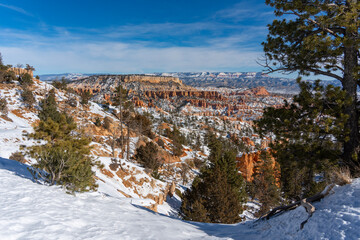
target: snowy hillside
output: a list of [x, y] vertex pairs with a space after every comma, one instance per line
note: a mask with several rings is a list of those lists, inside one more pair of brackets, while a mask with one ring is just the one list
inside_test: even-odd
[[75, 196], [67, 194], [61, 189], [55, 186], [50, 187], [35, 183], [31, 179], [25, 165], [8, 159], [0, 158], [0, 239], [356, 239], [360, 237], [360, 179], [356, 179], [352, 184], [334, 188], [334, 193], [315, 205], [316, 211], [301, 231], [299, 224], [308, 217], [306, 211], [301, 207], [265, 222], [256, 222], [250, 221], [243, 223], [230, 225], [220, 224], [209, 224], [188, 222], [155, 213], [137, 205], [131, 198], [120, 198], [107, 196], [100, 192], [81, 194]]
[[[109, 167], [112, 162], [111, 146], [108, 144], [111, 139], [111, 133], [94, 125], [94, 121], [97, 117], [102, 119], [106, 117], [111, 118], [117, 126], [118, 121], [112, 114], [101, 108], [99, 104], [91, 103], [86, 107], [79, 104], [77, 107], [72, 108], [65, 104], [69, 96], [57, 89], [56, 96], [62, 108], [66, 108], [67, 113], [76, 119], [78, 126], [92, 136], [94, 140], [91, 144], [93, 148], [92, 153], [95, 158], [105, 165], [101, 168], [94, 167], [100, 191], [107, 195], [122, 198], [128, 197], [133, 199], [139, 205], [148, 207], [155, 211], [170, 215], [177, 215], [177, 211], [171, 208], [166, 201], [166, 195], [172, 181], [175, 177], [167, 182], [155, 179], [145, 172], [144, 168], [135, 163], [127, 161], [123, 158], [118, 160], [122, 163], [122, 168], [116, 169]], [[0, 97], [7, 99], [8, 115], [0, 115], [0, 157], [8, 158], [14, 153], [18, 151], [25, 151], [21, 148], [34, 145], [36, 142], [27, 138], [26, 134], [32, 132], [34, 124], [38, 121], [37, 110], [39, 107], [38, 103], [31, 109], [27, 108], [22, 101], [21, 95], [22, 89], [15, 83], [12, 85], [3, 85], [0, 89]], [[43, 98], [47, 90], [52, 88], [52, 86], [43, 82], [36, 81], [33, 86], [33, 93], [38, 102]], [[130, 153], [134, 154], [137, 142], [139, 137], [132, 133], [130, 145]], [[34, 163], [35, 160], [25, 156], [27, 163]], [[115, 150], [119, 153], [118, 149]]]

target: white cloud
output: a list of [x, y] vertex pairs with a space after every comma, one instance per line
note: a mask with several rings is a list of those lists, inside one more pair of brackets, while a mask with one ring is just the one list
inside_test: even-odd
[[86, 29], [75, 34], [71, 29], [45, 26], [41, 33], [29, 32], [10, 29], [0, 29], [0, 50], [6, 64], [28, 63], [34, 66], [37, 70], [36, 74], [71, 72], [96, 73], [142, 73], [159, 71], [163, 72], [178, 71], [230, 71], [261, 70], [256, 61], [261, 54], [261, 47], [246, 43], [257, 37], [258, 29], [248, 29], [253, 32], [223, 37], [206, 38], [199, 44], [190, 44], [190, 46], [179, 46], [168, 44], [163, 45], [157, 41], [150, 39], [146, 41], [125, 41], [109, 35], [128, 32], [141, 35], [147, 31], [152, 32], [161, 31], [170, 32], [178, 28], [189, 32], [211, 27], [206, 24], [195, 23], [186, 25], [170, 24], [141, 25], [132, 27], [127, 26], [119, 27], [117, 32], [111, 29], [93, 30]]
[[4, 4], [0, 3], [0, 7], [3, 7], [17, 12], [28, 16], [33, 16], [32, 14], [23, 9], [22, 8], [11, 5]]
[[220, 10], [214, 14], [213, 18], [230, 20], [235, 22], [248, 21], [246, 22], [255, 21], [266, 21], [273, 18], [274, 16], [273, 11], [274, 10], [269, 7], [266, 6], [263, 2], [259, 2], [257, 3], [253, 1], [242, 1], [229, 8]]
[[73, 44], [43, 48], [30, 46], [26, 47], [0, 47], [5, 62], [14, 64], [19, 63], [28, 63], [35, 66], [39, 74], [48, 73], [73, 72], [101, 73], [141, 73], [159, 71], [214, 71], [224, 69], [230, 69], [251, 68], [258, 67], [255, 61], [261, 54], [261, 52], [237, 49], [222, 49], [210, 47], [179, 47], [157, 48], [148, 47], [135, 44], [127, 44], [112, 42], [102, 43]]

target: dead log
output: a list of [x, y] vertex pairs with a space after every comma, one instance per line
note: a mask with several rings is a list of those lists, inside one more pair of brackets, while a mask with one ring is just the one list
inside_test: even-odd
[[[323, 191], [316, 194], [310, 197], [301, 200], [291, 204], [283, 206], [280, 206], [273, 209], [259, 218], [257, 221], [262, 220], [268, 220], [272, 217], [280, 215], [285, 212], [296, 208], [301, 205], [305, 207], [311, 218], [313, 212], [315, 212], [315, 207], [310, 204], [317, 201], [319, 201], [323, 198], [328, 195], [335, 185], [336, 184], [329, 184]], [[304, 224], [308, 221], [306, 220]], [[310, 214], [311, 211], [311, 216]]]
[[316, 210], [314, 206], [310, 203], [305, 200], [307, 199], [302, 199], [301, 202], [301, 206], [303, 206], [307, 212], [309, 214], [307, 219], [301, 223], [300, 228], [301, 229], [303, 229], [304, 226], [308, 221], [312, 215], [315, 211]]

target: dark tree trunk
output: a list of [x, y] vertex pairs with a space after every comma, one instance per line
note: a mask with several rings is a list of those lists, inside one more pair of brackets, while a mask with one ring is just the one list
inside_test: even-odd
[[119, 106], [120, 122], [120, 127], [121, 141], [121, 145], [122, 155], [124, 152], [124, 139], [123, 132], [122, 121], [123, 123], [122, 114], [122, 87], [120, 87], [119, 100]]
[[349, 116], [349, 118], [345, 126], [346, 130], [349, 130], [348, 141], [345, 141], [344, 146], [343, 160], [344, 160], [346, 164], [350, 164], [352, 166], [357, 164], [357, 159], [353, 159], [354, 153], [358, 150], [359, 144], [359, 126], [358, 128], [359, 120], [359, 116], [357, 110], [357, 82], [355, 70], [357, 66], [357, 49], [352, 46], [345, 46], [344, 55], [344, 77], [342, 83], [343, 88], [352, 99], [351, 105], [347, 106], [344, 112]]

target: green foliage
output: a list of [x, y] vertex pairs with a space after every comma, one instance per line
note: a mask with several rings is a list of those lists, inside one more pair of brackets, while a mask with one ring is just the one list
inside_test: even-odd
[[53, 81], [52, 84], [55, 88], [63, 90], [67, 90], [67, 84], [68, 84], [65, 78], [62, 78], [61, 81]]
[[332, 86], [322, 87], [318, 81], [312, 85], [309, 83], [299, 82], [301, 90], [299, 94], [295, 96], [291, 104], [286, 102], [282, 108], [269, 108], [265, 109], [263, 117], [256, 123], [257, 129], [261, 136], [271, 133], [275, 134], [276, 138], [272, 143], [271, 147], [274, 151], [274, 156], [281, 166], [281, 177], [283, 190], [288, 198], [292, 199], [299, 199], [312, 193], [317, 184], [314, 180], [315, 174], [325, 174], [331, 165], [341, 164], [340, 158], [343, 152], [343, 144], [348, 136], [348, 129], [344, 126], [349, 116], [344, 114], [343, 109], [352, 101], [346, 94], [346, 92]]
[[29, 88], [25, 87], [27, 88], [24, 88], [21, 94], [22, 99], [25, 104], [30, 108], [31, 108], [36, 101], [34, 96], [32, 92]]
[[152, 142], [150, 142], [145, 145], [146, 146], [142, 145], [136, 149], [136, 153], [134, 157], [136, 161], [137, 161], [142, 164], [142, 166], [153, 171], [155, 171], [161, 166], [161, 162], [159, 158], [158, 157], [158, 149], [157, 145]]
[[60, 121], [61, 115], [59, 111], [57, 109], [57, 104], [56, 100], [55, 91], [56, 90], [52, 89], [46, 94], [46, 96], [40, 103], [41, 111], [40, 109], [39, 115], [38, 115], [41, 121], [45, 121], [49, 118], [53, 119], [55, 121]]
[[89, 101], [93, 96], [90, 92], [91, 91], [85, 91], [80, 94], [81, 100], [81, 104], [83, 105], [87, 105]]
[[131, 121], [131, 125], [132, 125], [134, 129], [148, 137], [153, 139], [155, 137], [153, 132], [152, 131], [152, 122], [150, 118], [144, 115], [140, 114], [137, 113], [130, 121]]
[[194, 161], [194, 166], [199, 169], [201, 169], [204, 165], [205, 164], [204, 160], [203, 160], [199, 158], [194, 158], [193, 163]]
[[34, 83], [30, 74], [28, 73], [24, 73], [26, 74], [22, 74], [19, 78], [18, 80], [21, 86], [30, 86], [34, 84]]
[[256, 166], [256, 170], [253, 176], [253, 180], [251, 184], [253, 189], [253, 197], [257, 198], [261, 204], [260, 211], [256, 215], [261, 216], [280, 203], [280, 189], [277, 185], [276, 178], [275, 179], [277, 169], [272, 166], [273, 162], [271, 160], [269, 152], [262, 152], [260, 156], [261, 162], [261, 166]]
[[9, 158], [9, 159], [17, 161], [21, 163], [25, 163], [26, 161], [24, 157], [24, 154], [18, 151], [13, 153], [12, 153]]
[[157, 142], [158, 146], [162, 147], [163, 149], [165, 145], [165, 144], [163, 140], [160, 138], [159, 138]]
[[161, 175], [158, 170], [159, 169], [154, 169], [156, 170], [152, 171], [151, 176], [156, 179], [164, 181], [161, 179]]
[[[241, 221], [240, 215], [243, 210], [242, 205], [245, 201], [246, 195], [244, 184], [244, 180], [237, 170], [235, 161], [236, 155], [235, 151], [227, 146], [227, 143], [219, 139], [213, 138], [212, 137], [210, 146], [211, 152], [209, 159], [211, 162], [210, 166], [205, 167], [201, 169], [200, 176], [196, 177], [190, 190], [189, 188], [183, 195], [183, 201], [181, 206], [180, 213], [185, 220], [218, 223], [235, 223]], [[218, 146], [222, 146], [223, 150], [219, 150]]]
[[113, 121], [110, 117], [106, 116], [104, 119], [103, 123], [103, 127], [107, 130], [110, 130], [111, 125], [113, 122]]
[[95, 120], [94, 124], [96, 125], [94, 126], [100, 127], [102, 123], [101, 122], [100, 118], [98, 116]]
[[15, 73], [12, 71], [7, 71], [9, 70], [3, 71], [0, 70], [0, 82], [8, 83], [12, 83], [13, 81], [17, 79]]
[[338, 113], [339, 121], [343, 121], [345, 114], [348, 119], [344, 122], [346, 131], [340, 139], [344, 149], [341, 157], [353, 172], [359, 164], [358, 156], [360, 139], [359, 130], [359, 118], [357, 94], [357, 89], [359, 85], [359, 69], [360, 71], [358, 50], [360, 47], [360, 40], [359, 36], [360, 26], [359, 22], [360, 4], [356, 1], [340, 1], [336, 0], [320, 1], [307, 1], [297, 0], [293, 1], [273, 0], [266, 0], [267, 4], [275, 8], [275, 13], [277, 17], [286, 16], [288, 18], [274, 20], [272, 24], [268, 26], [269, 30], [267, 41], [263, 43], [266, 58], [263, 64], [269, 72], [273, 72], [277, 71], [291, 73], [296, 71], [301, 75], [307, 76], [311, 74], [326, 76], [341, 82], [343, 89], [350, 100], [350, 104], [343, 108]]
[[12, 83], [14, 79], [15, 80], [17, 79], [15, 73], [13, 71], [9, 71], [9, 67], [10, 69], [11, 65], [4, 65], [2, 58], [1, 52], [0, 54], [0, 83]]
[[28, 64], [27, 63], [25, 69], [29, 71], [35, 71], [35, 68], [32, 66]]
[[[34, 169], [32, 174], [36, 177], [39, 177], [46, 180], [50, 185], [57, 184], [63, 185], [69, 192], [80, 192], [94, 190], [98, 187], [95, 182], [94, 173], [91, 168], [94, 164], [93, 159], [89, 156], [90, 152], [89, 144], [92, 140], [76, 133], [74, 129], [78, 128], [72, 118], [63, 113], [57, 112], [55, 104], [55, 108], [42, 108], [39, 126], [35, 127], [35, 132], [28, 136], [35, 140], [44, 140], [45, 144], [28, 147], [28, 151], [29, 155], [37, 160], [37, 163], [33, 164]], [[43, 103], [54, 101], [50, 93]], [[45, 175], [41, 170], [46, 171]]]
[[114, 94], [111, 99], [113, 107], [114, 106], [119, 106], [120, 104], [125, 108], [127, 107], [129, 103], [128, 98], [128, 91], [125, 89], [120, 85], [115, 88]]
[[183, 135], [181, 133], [178, 128], [174, 125], [174, 127], [172, 131], [170, 129], [166, 129], [165, 131], [165, 135], [172, 140], [173, 147], [172, 149], [173, 155], [177, 156], [181, 156], [183, 152], [183, 147], [182, 145], [187, 143], [186, 137]]
[[66, 101], [67, 104], [72, 107], [77, 107], [77, 103], [78, 103], [76, 99], [73, 95], [68, 95], [68, 99]]
[[0, 98], [0, 113], [4, 115], [7, 115], [8, 113], [8, 111], [7, 102], [5, 98]]

